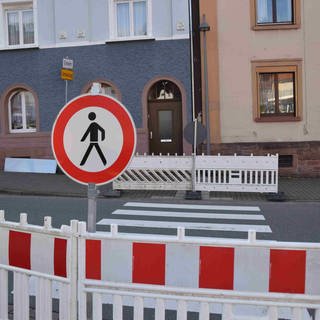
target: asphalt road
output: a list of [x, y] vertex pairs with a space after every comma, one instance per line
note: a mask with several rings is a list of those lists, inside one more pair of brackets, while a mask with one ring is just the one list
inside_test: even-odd
[[[130, 200], [119, 199], [99, 199], [97, 209], [98, 231], [109, 231], [108, 221], [102, 219], [112, 219], [112, 223], [119, 222], [119, 232], [175, 234], [177, 225], [186, 226], [186, 235], [226, 238], [247, 238], [247, 229], [261, 228], [261, 232], [257, 232], [257, 239], [297, 242], [320, 242], [320, 202], [283, 202], [279, 203], [267, 202], [204, 201], [193, 201], [165, 199]], [[52, 216], [52, 225], [59, 228], [63, 224], [69, 224], [70, 220], [74, 219], [86, 221], [87, 217], [87, 200], [83, 198], [16, 196], [0, 195], [0, 209], [4, 209], [6, 213], [6, 219], [12, 221], [18, 221], [20, 212], [28, 213], [28, 223], [42, 225], [44, 216]]]

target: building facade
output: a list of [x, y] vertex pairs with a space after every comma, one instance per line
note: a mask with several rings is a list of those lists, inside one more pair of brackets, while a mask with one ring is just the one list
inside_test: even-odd
[[[123, 103], [131, 113], [137, 128], [138, 139], [136, 152], [159, 153], [181, 153], [190, 151], [191, 147], [183, 138], [183, 128], [191, 120], [189, 15], [188, 0], [47, 0], [0, 0], [0, 163], [7, 157], [52, 158], [50, 139], [51, 129], [56, 116], [66, 101], [89, 91], [94, 82], [101, 83], [103, 92], [112, 95]], [[60, 77], [62, 59], [67, 57], [74, 61], [74, 79], [66, 84]]]
[[[318, 35], [320, 2], [315, 0], [199, 0], [200, 8], [198, 13], [202, 22], [203, 14], [211, 28], [206, 33], [207, 49], [204, 53], [202, 41], [202, 62], [206, 52], [208, 61], [208, 83], [211, 148], [211, 153], [231, 154], [235, 153], [244, 155], [278, 153], [280, 157], [280, 175], [320, 176], [320, 109], [318, 95], [320, 79], [320, 40]], [[202, 71], [202, 89], [206, 80]], [[203, 115], [205, 113], [203, 100]], [[201, 35], [203, 41], [203, 31]]]

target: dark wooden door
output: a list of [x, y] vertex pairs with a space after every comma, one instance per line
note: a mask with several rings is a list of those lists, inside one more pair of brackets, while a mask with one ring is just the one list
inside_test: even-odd
[[182, 120], [181, 101], [163, 101], [149, 101], [148, 108], [149, 141], [149, 145], [150, 153], [159, 154], [159, 153], [166, 154], [182, 154]]

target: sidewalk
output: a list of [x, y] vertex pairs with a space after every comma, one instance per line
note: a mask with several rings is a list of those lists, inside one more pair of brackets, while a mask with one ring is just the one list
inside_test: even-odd
[[[35, 195], [54, 196], [77, 197], [87, 197], [87, 186], [76, 183], [66, 176], [61, 174], [47, 174], [25, 173], [18, 173], [6, 172], [0, 171], [0, 193], [4, 194]], [[284, 193], [285, 200], [292, 201], [320, 201], [320, 178], [283, 178], [279, 177], [279, 191]], [[206, 200], [232, 200], [267, 201], [267, 195], [258, 193], [215, 192], [202, 193], [202, 198]], [[141, 199], [146, 198], [171, 198], [184, 199], [184, 192], [168, 191], [169, 190], [159, 191], [147, 191], [127, 190], [121, 192], [121, 198], [137, 198]], [[112, 185], [109, 184], [99, 187], [101, 197], [110, 196], [112, 189]]]

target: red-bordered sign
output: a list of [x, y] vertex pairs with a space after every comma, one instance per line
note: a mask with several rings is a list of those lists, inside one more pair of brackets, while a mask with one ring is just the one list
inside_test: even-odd
[[91, 183], [99, 185], [107, 183], [117, 178], [124, 171], [131, 159], [134, 153], [136, 144], [136, 133], [135, 126], [130, 114], [123, 105], [116, 100], [108, 96], [100, 95], [87, 94], [78, 97], [67, 103], [59, 113], [53, 126], [51, 141], [54, 155], [62, 170], [72, 179], [80, 183], [85, 184]]

